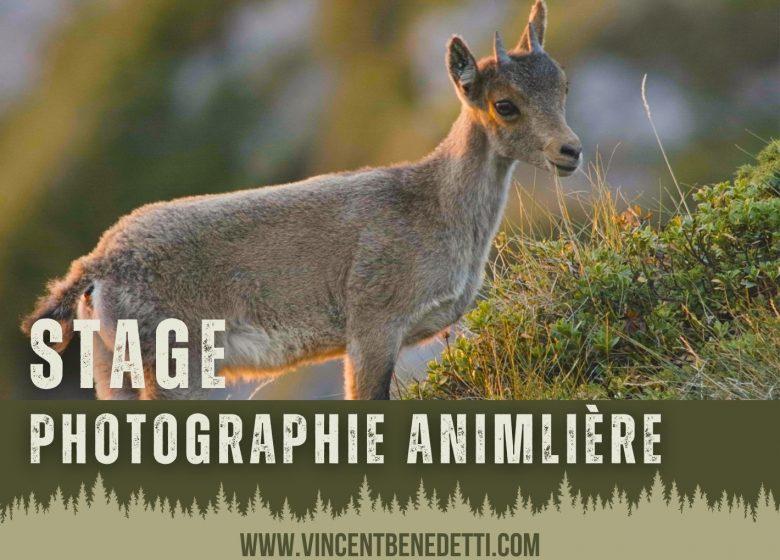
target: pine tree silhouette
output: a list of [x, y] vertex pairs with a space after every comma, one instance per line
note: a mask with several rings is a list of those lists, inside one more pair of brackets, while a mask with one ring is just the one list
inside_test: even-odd
[[31, 492], [28, 497], [26, 505], [26, 509], [25, 511], [27, 515], [35, 515], [39, 513], [39, 505], [34, 492]]
[[371, 511], [374, 511], [377, 502], [371, 499], [369, 483], [366, 476], [364, 476], [363, 481], [360, 487], [357, 503], [357, 511], [359, 515], [364, 515]]
[[205, 519], [205, 515], [201, 509], [199, 505], [196, 497], [193, 497], [193, 501], [190, 507], [189, 512], [190, 517], [194, 518], [198, 518]]
[[259, 484], [256, 487], [254, 492], [248, 503], [247, 508], [247, 514], [252, 513], [252, 514], [257, 513], [264, 508], [264, 503], [260, 489]]
[[179, 499], [177, 498], [174, 503], [171, 509], [171, 518], [180, 517], [184, 516], [184, 512], [183, 508]]
[[438, 494], [436, 488], [434, 487], [431, 493], [430, 499], [428, 503], [429, 508], [439, 511], [443, 511], [440, 503]]
[[494, 517], [494, 512], [493, 507], [490, 501], [487, 493], [485, 493], [482, 504], [481, 504], [476, 513], [477, 513], [478, 517], [483, 518], [487, 517], [488, 518]]
[[281, 522], [294, 521], [296, 518], [291, 509], [287, 498], [285, 498], [281, 508], [277, 516], [277, 520]]
[[52, 515], [56, 515], [66, 511], [67, 508], [65, 499], [59, 486], [57, 486], [54, 493], [50, 498], [47, 510], [46, 511]]
[[354, 497], [350, 497], [348, 501], [347, 505], [343, 511], [336, 517], [342, 516], [346, 516], [359, 517], [360, 513], [359, 509]]
[[315, 503], [310, 516], [312, 520], [320, 520], [325, 519], [330, 517], [330, 513], [327, 507], [322, 498], [320, 491], [317, 491]]
[[222, 512], [230, 511], [227, 504], [227, 500], [223, 485], [224, 484], [220, 483], [218, 492], [215, 501], [213, 508], [213, 512], [218, 514]]
[[520, 486], [518, 486], [514, 502], [510, 506], [508, 511], [508, 515], [520, 515], [523, 511], [527, 509], [528, 504], [527, 499], [524, 499]]
[[394, 493], [388, 505], [386, 510], [388, 514], [396, 514], [396, 515], [404, 513], [398, 501], [396, 494]]
[[104, 484], [102, 475], [98, 470], [98, 473], [94, 483], [89, 493], [88, 501], [90, 507], [98, 507], [107, 505], [108, 499], [107, 491]]
[[416, 493], [412, 499], [412, 508], [416, 511], [422, 509], [427, 502], [427, 498], [424, 485], [422, 477], [420, 480]]

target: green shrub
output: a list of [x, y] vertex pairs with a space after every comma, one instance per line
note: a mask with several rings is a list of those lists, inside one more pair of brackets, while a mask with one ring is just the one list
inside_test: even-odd
[[498, 257], [483, 300], [463, 320], [465, 330], [449, 341], [440, 359], [429, 364], [427, 379], [405, 388], [405, 398], [770, 398], [780, 396], [780, 317], [775, 302], [780, 284], [780, 141], [766, 146], [754, 164], [739, 169], [733, 181], [699, 188], [692, 196], [697, 206], [690, 212], [678, 212], [660, 229], [637, 206], [619, 214], [613, 196], [601, 180], [594, 185], [596, 193], [586, 222], [579, 224], [568, 218], [558, 220], [552, 235], [543, 240], [523, 232], [497, 238]]

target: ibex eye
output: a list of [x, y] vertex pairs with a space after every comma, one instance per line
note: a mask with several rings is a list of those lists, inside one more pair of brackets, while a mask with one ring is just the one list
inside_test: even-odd
[[494, 106], [499, 115], [503, 117], [510, 117], [515, 116], [519, 114], [519, 109], [511, 101], [507, 100], [501, 100], [494, 103]]

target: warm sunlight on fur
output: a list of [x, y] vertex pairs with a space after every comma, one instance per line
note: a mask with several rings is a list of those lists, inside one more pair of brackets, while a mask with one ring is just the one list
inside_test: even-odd
[[201, 350], [190, 346], [188, 386], [145, 388], [139, 396], [130, 387], [112, 387], [107, 378], [118, 365], [111, 357], [113, 348], [105, 344], [118, 321], [136, 319], [146, 379], [154, 378], [155, 326], [167, 318], [177, 318], [193, 334], [203, 319], [225, 321], [223, 366], [239, 378], [273, 375], [346, 352], [344, 374], [346, 398], [388, 400], [395, 366], [401, 349], [423, 342], [454, 323], [469, 309], [480, 288], [489, 251], [503, 216], [514, 167], [519, 160], [564, 177], [580, 168], [582, 145], [564, 118], [568, 79], [560, 66], [543, 48], [547, 25], [547, 7], [543, 0], [537, 0], [517, 45], [508, 51], [496, 32], [492, 55], [477, 61], [462, 38], [453, 35], [447, 46], [446, 67], [462, 108], [447, 137], [430, 154], [416, 162], [319, 176], [296, 183], [146, 205], [125, 217], [104, 234], [94, 251], [74, 262], [66, 278], [55, 282], [22, 327], [27, 333], [36, 320], [51, 318], [63, 325], [63, 348], [73, 335], [73, 318], [99, 317], [102, 325], [95, 351], [95, 376], [99, 398], [204, 398], [209, 390], [199, 385]]

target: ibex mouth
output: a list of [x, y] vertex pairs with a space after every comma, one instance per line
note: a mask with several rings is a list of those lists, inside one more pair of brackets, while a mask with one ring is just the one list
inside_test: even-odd
[[547, 161], [553, 166], [563, 175], [570, 175], [576, 171], [579, 165], [573, 165], [573, 166], [558, 164], [551, 160]]

